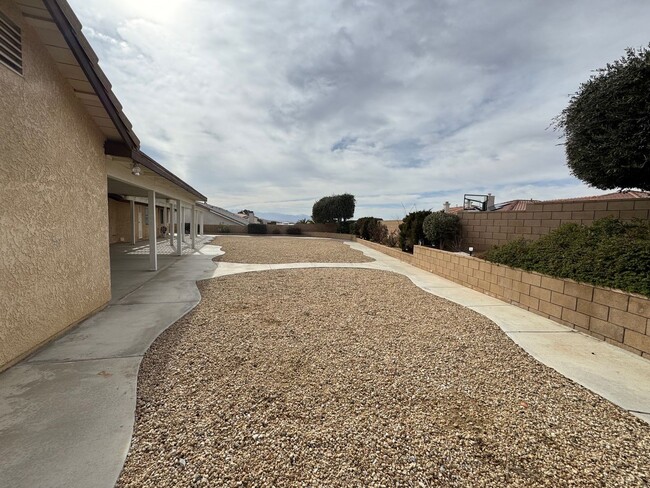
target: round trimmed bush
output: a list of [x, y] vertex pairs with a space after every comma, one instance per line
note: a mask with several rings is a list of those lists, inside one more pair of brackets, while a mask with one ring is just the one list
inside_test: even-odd
[[427, 239], [436, 247], [440, 249], [450, 248], [453, 244], [457, 242], [461, 231], [461, 223], [460, 218], [456, 215], [443, 212], [433, 212], [424, 219], [423, 226], [423, 231]]

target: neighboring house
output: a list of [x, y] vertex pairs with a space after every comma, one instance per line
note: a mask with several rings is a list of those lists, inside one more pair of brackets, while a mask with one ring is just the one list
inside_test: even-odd
[[203, 215], [203, 222], [207, 225], [236, 225], [245, 226], [249, 223], [247, 219], [243, 218], [239, 215], [228, 211], [220, 207], [219, 207], [205, 203], [199, 203], [198, 207], [204, 210]]
[[[646, 199], [650, 198], [650, 192], [627, 190], [607, 194], [590, 196], [548, 200], [517, 199], [499, 203], [495, 203], [494, 196], [487, 194], [487, 211], [509, 212], [518, 211], [525, 211], [530, 204], [553, 203], [561, 203], [616, 200], [633, 199]], [[444, 212], [455, 214], [462, 212], [471, 212], [482, 211], [477, 206], [471, 205], [451, 207], [447, 201], [442, 208]]]
[[262, 219], [256, 216], [255, 215], [253, 211], [246, 210], [241, 212], [240, 211], [237, 215], [246, 221], [246, 224], [265, 224], [269, 222], [268, 220]]
[[[0, 272], [2, 287], [0, 298], [0, 370], [4, 369], [71, 326], [104, 307], [111, 299], [111, 273], [109, 243], [127, 237], [132, 241], [149, 236], [151, 269], [157, 269], [156, 235], [160, 230], [159, 221], [180, 221], [196, 219], [196, 202], [207, 200], [204, 196], [140, 150], [140, 144], [81, 30], [81, 25], [65, 0], [0, 0], [0, 209], [0, 225], [8, 235], [0, 241]], [[181, 237], [177, 235], [176, 248], [181, 251]], [[154, 233], [147, 230], [152, 224], [157, 229]]]

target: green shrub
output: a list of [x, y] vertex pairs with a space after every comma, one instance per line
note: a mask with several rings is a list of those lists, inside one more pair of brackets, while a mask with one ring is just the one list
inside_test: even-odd
[[388, 233], [387, 227], [382, 223], [381, 219], [370, 217], [363, 217], [356, 220], [353, 230], [355, 235], [363, 239], [379, 243], [387, 237]]
[[353, 233], [353, 232], [355, 221], [342, 221], [338, 223], [336, 233], [349, 234]]
[[650, 222], [638, 220], [629, 223], [610, 217], [595, 221], [590, 227], [569, 222], [536, 241], [517, 240], [489, 250], [484, 256], [487, 260], [513, 267], [600, 286], [609, 287], [650, 296]]
[[429, 245], [430, 243], [423, 231], [423, 223], [425, 218], [433, 212], [425, 210], [409, 213], [403, 220], [402, 224], [399, 225], [399, 244], [403, 251], [413, 253], [413, 246], [421, 242], [425, 245]]
[[460, 239], [461, 225], [460, 219], [457, 215], [441, 212], [435, 212], [426, 217], [423, 222], [423, 231], [428, 240], [435, 246], [440, 249], [450, 249], [454, 248]]
[[216, 229], [217, 233], [223, 233], [221, 234], [230, 233], [231, 231], [231, 230], [228, 226], [224, 225], [218, 225]]
[[300, 227], [297, 227], [291, 226], [287, 228], [286, 233], [289, 235], [301, 235], [302, 232]]
[[399, 230], [397, 229], [394, 230], [389, 233], [387, 227], [386, 229], [386, 234], [384, 238], [382, 239], [381, 244], [382, 244], [389, 247], [397, 247], [399, 243]]
[[254, 224], [250, 223], [252, 224], [248, 224], [247, 229], [248, 234], [267, 234], [268, 230], [266, 225], [264, 224]]
[[281, 230], [279, 228], [275, 227], [271, 232], [272, 234], [277, 235], [281, 234]]

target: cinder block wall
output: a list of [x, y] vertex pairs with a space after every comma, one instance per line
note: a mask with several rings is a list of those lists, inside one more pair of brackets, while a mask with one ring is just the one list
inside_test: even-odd
[[458, 214], [461, 218], [463, 235], [463, 243], [465, 247], [472, 246], [478, 251], [484, 251], [496, 245], [500, 245], [521, 238], [533, 240], [547, 234], [552, 230], [567, 222], [573, 222], [587, 225], [598, 219], [608, 216], [613, 216], [622, 220], [649, 219], [650, 199], [622, 199], [620, 200], [528, 204], [527, 210], [515, 212], [462, 212]]
[[247, 234], [247, 226], [235, 225], [224, 225], [208, 224], [204, 224], [204, 233], [209, 234], [225, 234], [222, 229], [227, 228], [228, 230], [227, 234]]

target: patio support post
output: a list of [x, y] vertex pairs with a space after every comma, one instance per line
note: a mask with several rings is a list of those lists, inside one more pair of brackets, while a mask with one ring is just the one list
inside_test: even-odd
[[[164, 225], [167, 230], [168, 233], [169, 231], [171, 221], [170, 212], [170, 208], [169, 201], [165, 199], [164, 216]], [[167, 233], [162, 237], [167, 237]]]
[[170, 202], [170, 220], [169, 218], [170, 224], [169, 228], [170, 230], [170, 245], [173, 246], [174, 244], [174, 201]]
[[191, 245], [192, 249], [196, 249], [196, 208], [194, 204], [191, 207], [190, 227], [191, 231], [190, 233], [191, 239]]
[[182, 242], [185, 242], [185, 233], [184, 233], [186, 217], [185, 207], [181, 205], [180, 207], [181, 213], [181, 215], [182, 229], [179, 225], [179, 233], [181, 234], [182, 238]]
[[204, 212], [201, 211], [199, 214], [200, 222], [200, 235], [203, 236], [204, 236]]
[[130, 204], [131, 226], [131, 244], [135, 244], [136, 242], [136, 222], [135, 201], [131, 199]]
[[157, 234], [156, 211], [156, 192], [150, 189], [148, 192], [149, 220], [148, 230], [149, 232], [149, 255], [150, 271], [157, 271]]
[[182, 211], [181, 202], [180, 200], [176, 200], [177, 224], [178, 231], [176, 237], [176, 253], [178, 256], [182, 256], [182, 235], [181, 222], [182, 218], [181, 217]]

